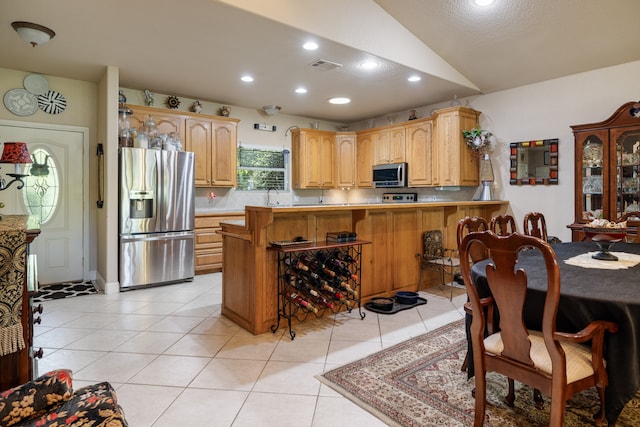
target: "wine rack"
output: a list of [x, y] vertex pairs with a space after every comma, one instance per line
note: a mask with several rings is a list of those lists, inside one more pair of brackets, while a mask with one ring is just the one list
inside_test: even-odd
[[348, 242], [313, 242], [309, 245], [273, 247], [269, 248], [278, 251], [278, 314], [277, 321], [270, 329], [275, 333], [279, 328], [281, 319], [286, 319], [291, 339], [295, 339], [296, 333], [292, 328], [292, 319], [303, 322], [310, 316], [321, 317], [328, 312], [336, 313], [345, 310], [350, 312], [356, 307], [362, 320], [367, 315], [362, 309], [360, 298], [360, 282], [362, 246], [372, 242], [355, 240]]

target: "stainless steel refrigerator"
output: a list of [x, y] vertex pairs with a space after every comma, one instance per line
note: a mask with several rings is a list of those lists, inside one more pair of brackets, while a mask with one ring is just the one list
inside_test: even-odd
[[122, 147], [120, 151], [119, 168], [119, 281], [121, 290], [143, 286], [172, 283], [193, 279], [194, 275], [194, 153]]

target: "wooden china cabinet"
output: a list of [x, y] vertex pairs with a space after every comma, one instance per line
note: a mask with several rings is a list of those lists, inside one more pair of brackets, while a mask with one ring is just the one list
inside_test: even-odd
[[583, 240], [582, 226], [595, 218], [603, 218], [614, 222], [626, 212], [639, 211], [640, 189], [640, 103], [628, 102], [617, 109], [612, 116], [602, 122], [572, 126], [575, 142], [575, 222], [570, 225], [573, 241]]

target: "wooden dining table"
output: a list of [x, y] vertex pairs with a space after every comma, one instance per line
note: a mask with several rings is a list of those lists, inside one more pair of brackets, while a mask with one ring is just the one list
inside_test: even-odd
[[[616, 322], [619, 327], [618, 333], [605, 335], [605, 357], [609, 383], [605, 391], [606, 420], [612, 425], [624, 407], [635, 395], [640, 388], [640, 264], [632, 267], [618, 269], [596, 267], [595, 263], [619, 263], [624, 261], [594, 261], [590, 268], [578, 265], [567, 264], [566, 260], [574, 260], [578, 257], [589, 263], [587, 254], [599, 251], [594, 242], [573, 242], [552, 244], [559, 262], [561, 278], [561, 293], [557, 317], [557, 331], [577, 332], [593, 320], [606, 320]], [[547, 280], [545, 265], [539, 252], [535, 250], [527, 250], [519, 256], [518, 266], [526, 271], [528, 279], [528, 288], [525, 306], [525, 323], [528, 328], [540, 330]], [[485, 268], [490, 259], [475, 264], [472, 269], [472, 276], [481, 297], [491, 295], [486, 280]], [[640, 255], [640, 243], [615, 243], [611, 249], [612, 253]], [[473, 363], [469, 361], [469, 376], [473, 376]], [[466, 324], [471, 324], [469, 315]]]

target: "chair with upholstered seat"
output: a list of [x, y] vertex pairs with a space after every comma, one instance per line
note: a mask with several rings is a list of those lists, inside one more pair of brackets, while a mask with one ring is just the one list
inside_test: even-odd
[[453, 282], [454, 276], [460, 271], [460, 261], [457, 255], [457, 250], [446, 248], [443, 243], [443, 235], [441, 230], [430, 230], [423, 233], [423, 253], [420, 260], [420, 273], [419, 284], [422, 284], [422, 272], [426, 270], [437, 270], [441, 275], [441, 285], [446, 285], [445, 279], [448, 274], [451, 279], [450, 301], [452, 299], [453, 293]]
[[[604, 390], [608, 381], [603, 354], [603, 342], [606, 331], [617, 332], [617, 326], [614, 322], [594, 321], [577, 333], [564, 333], [556, 330], [556, 319], [560, 297], [560, 268], [554, 251], [548, 243], [536, 237], [513, 233], [507, 236], [499, 236], [489, 231], [468, 234], [459, 247], [461, 259], [468, 259], [473, 246], [482, 245], [486, 247], [491, 261], [486, 267], [486, 281], [491, 294], [490, 298], [500, 314], [500, 331], [485, 337], [485, 327], [487, 323], [469, 263], [461, 263], [461, 269], [474, 312], [471, 328], [471, 336], [475, 377], [475, 410], [474, 427], [482, 427], [485, 417], [486, 395], [486, 372], [496, 372], [539, 389], [543, 393], [551, 396], [550, 426], [558, 427], [562, 426], [566, 402], [572, 395], [587, 388], [596, 387], [600, 400], [600, 410], [595, 417], [598, 424], [604, 422]], [[528, 330], [525, 325], [523, 313], [527, 295], [527, 273], [517, 265], [519, 255], [532, 250], [539, 251], [547, 272], [547, 292], [542, 312], [541, 331]], [[515, 398], [512, 380], [509, 380], [509, 393], [506, 400], [512, 406]]]
[[528, 212], [524, 217], [523, 230], [523, 234], [533, 236], [541, 239], [545, 241], [548, 241], [547, 231], [545, 218], [543, 214], [539, 212]]
[[494, 233], [498, 235], [504, 236], [512, 233], [516, 233], [517, 231], [516, 225], [514, 217], [508, 214], [504, 214], [500, 215], [497, 215], [491, 218], [490, 225], [490, 230]]
[[[468, 234], [474, 232], [485, 231], [489, 229], [489, 223], [485, 218], [476, 216], [472, 217], [467, 216], [458, 222], [457, 231], [457, 246], [459, 248], [464, 237]], [[488, 258], [488, 254], [485, 247], [481, 245], [477, 245], [470, 248], [469, 253], [469, 261], [472, 265], [477, 262]], [[493, 311], [491, 308], [487, 314], [488, 323], [487, 328], [489, 334], [493, 333]], [[473, 311], [470, 302], [465, 302], [464, 307], [465, 313], [469, 316], [473, 316]], [[468, 351], [461, 367], [461, 371], [467, 371], [469, 358], [469, 354]]]

